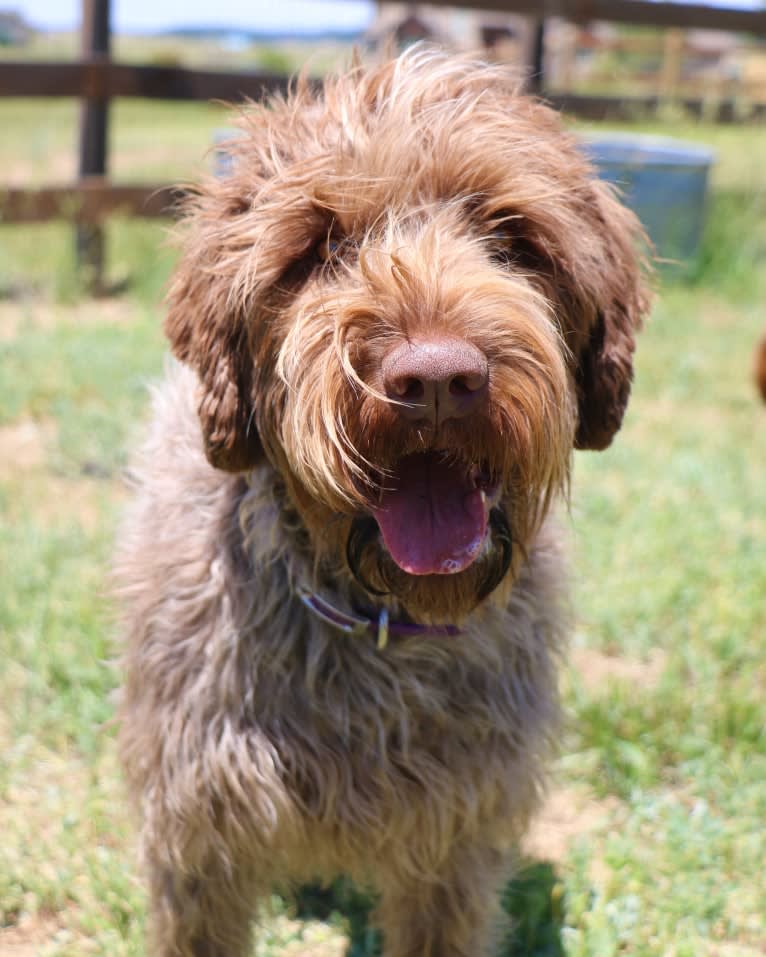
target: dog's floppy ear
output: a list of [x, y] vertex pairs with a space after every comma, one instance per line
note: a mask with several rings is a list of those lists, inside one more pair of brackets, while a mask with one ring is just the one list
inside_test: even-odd
[[755, 356], [754, 375], [756, 385], [762, 398], [766, 403], [766, 334], [756, 348]]
[[[168, 292], [165, 331], [175, 356], [196, 370], [200, 380], [200, 394], [198, 410], [207, 456], [213, 466], [229, 471], [244, 471], [253, 467], [262, 458], [262, 450], [253, 417], [253, 362], [243, 304], [236, 305], [231, 294], [233, 278], [226, 254], [216, 239], [215, 216], [223, 223], [231, 216], [231, 210], [207, 210], [201, 197], [191, 208], [187, 218], [189, 240]], [[209, 196], [205, 199], [209, 208], [213, 203]]]
[[587, 227], [580, 236], [581, 247], [575, 254], [574, 299], [584, 325], [575, 347], [575, 375], [579, 417], [574, 446], [580, 449], [602, 450], [608, 446], [621, 425], [628, 401], [632, 382], [635, 336], [649, 307], [650, 298], [646, 282], [645, 253], [647, 242], [637, 217], [614, 198], [610, 187], [594, 180], [587, 212]]

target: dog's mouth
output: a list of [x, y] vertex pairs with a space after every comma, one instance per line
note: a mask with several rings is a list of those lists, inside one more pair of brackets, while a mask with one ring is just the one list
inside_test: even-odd
[[409, 455], [401, 459], [387, 476], [379, 500], [372, 510], [387, 550], [398, 567], [410, 575], [452, 575], [463, 571], [471, 565], [481, 553], [488, 534], [488, 515], [498, 487], [485, 468], [479, 465], [468, 466], [441, 452], [432, 451]]

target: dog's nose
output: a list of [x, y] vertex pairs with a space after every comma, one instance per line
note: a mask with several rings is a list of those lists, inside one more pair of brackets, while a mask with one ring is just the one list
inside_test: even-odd
[[488, 366], [486, 356], [475, 346], [465, 341], [453, 339], [427, 339], [401, 343], [385, 356], [382, 366], [384, 386], [387, 396], [403, 404], [396, 407], [402, 416], [413, 421], [424, 419], [436, 424], [451, 418], [462, 418], [474, 412], [484, 399], [488, 389]]

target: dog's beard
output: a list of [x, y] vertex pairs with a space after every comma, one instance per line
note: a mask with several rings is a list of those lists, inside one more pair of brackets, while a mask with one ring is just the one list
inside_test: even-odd
[[[468, 568], [454, 575], [438, 575], [414, 576], [401, 569], [386, 550], [378, 524], [372, 516], [360, 516], [352, 522], [347, 540], [346, 551], [348, 565], [357, 583], [369, 594], [379, 596], [389, 594], [397, 598], [407, 610], [419, 617], [424, 616], [431, 620], [442, 619], [445, 613], [451, 610], [458, 614], [466, 614], [492, 592], [504, 578], [511, 564], [513, 549], [512, 533], [507, 517], [502, 508], [496, 506], [490, 510], [488, 518], [489, 533], [487, 546]], [[433, 607], [421, 607], [427, 602]]]

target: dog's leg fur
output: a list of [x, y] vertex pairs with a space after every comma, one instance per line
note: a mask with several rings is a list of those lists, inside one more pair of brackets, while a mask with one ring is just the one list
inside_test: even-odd
[[147, 863], [151, 899], [149, 921], [150, 954], [154, 957], [245, 957], [250, 953], [252, 908], [256, 893], [253, 882], [242, 873], [208, 863], [203, 875], [189, 876], [156, 861]]
[[454, 850], [438, 882], [387, 880], [383, 888], [381, 900], [376, 916], [384, 935], [384, 954], [388, 957], [479, 957], [489, 953], [500, 925], [499, 889], [507, 875], [509, 863], [505, 855], [492, 848], [471, 847]]

